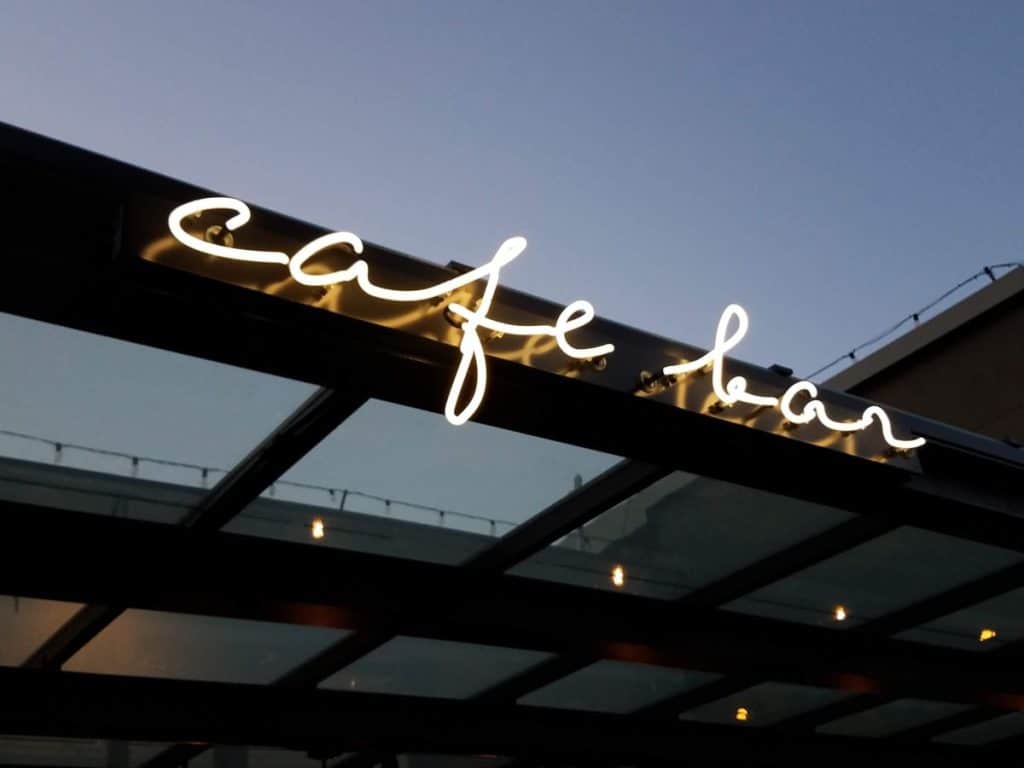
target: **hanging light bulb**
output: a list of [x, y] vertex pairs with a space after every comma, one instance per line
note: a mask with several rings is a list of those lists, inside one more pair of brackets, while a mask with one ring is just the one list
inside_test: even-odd
[[614, 586], [621, 588], [625, 584], [626, 576], [625, 569], [620, 565], [616, 565], [611, 572], [611, 580]]

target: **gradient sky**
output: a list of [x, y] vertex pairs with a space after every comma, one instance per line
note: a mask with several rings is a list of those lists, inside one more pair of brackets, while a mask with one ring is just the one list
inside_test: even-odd
[[[525, 234], [531, 247], [504, 275], [505, 283], [559, 301], [588, 298], [605, 317], [706, 346], [722, 308], [733, 300], [749, 308], [753, 329], [737, 355], [761, 364], [780, 362], [806, 373], [915, 309], [985, 264], [1021, 260], [1022, 123], [1024, 108], [1024, 4], [1017, 2], [535, 2], [49, 3], [4, 1], [0, 6], [0, 119], [155, 170], [435, 261], [483, 262], [507, 235]], [[11, 372], [6, 386], [22, 399], [0, 415], [1, 424], [122, 449], [170, 453], [172, 459], [228, 453], [217, 441], [246, 442], [233, 428], [207, 445], [153, 436], [174, 418], [149, 399], [131, 406], [155, 420], [144, 436], [108, 419], [51, 415], [27, 403], [28, 374]], [[267, 380], [249, 404], [254, 434], [266, 427], [261, 397], [285, 413], [305, 390]], [[226, 373], [189, 392], [214, 417], [239, 383]], [[121, 404], [136, 398], [131, 381], [96, 385], [94, 396]], [[78, 343], [67, 343], [84, 374], [101, 378]], [[21, 327], [0, 336], [20, 351]]]

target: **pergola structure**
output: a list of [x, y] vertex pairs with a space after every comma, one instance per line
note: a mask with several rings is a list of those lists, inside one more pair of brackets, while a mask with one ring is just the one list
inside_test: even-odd
[[[386, 518], [367, 522], [342, 504], [326, 521], [413, 542], [403, 551], [359, 546], [359, 537], [306, 538], [269, 533], [244, 517], [258, 506], [266, 518], [309, 517], [308, 509], [269, 498], [265, 491], [369, 403], [395, 404], [442, 416], [460, 349], [435, 332], [333, 311], [222, 275], [203, 275], [144, 253], [171, 206], [211, 196], [211, 192], [9, 127], [0, 128], [6, 275], [0, 283], [0, 311], [314, 384], [317, 391], [211, 488], [183, 491], [133, 477], [109, 481], [70, 469], [9, 460], [1, 469], [0, 594], [81, 605], [15, 666], [0, 667], [0, 735], [158, 743], [137, 766], [184, 766], [217, 744], [280, 748], [338, 767], [388, 764], [401, 754], [486, 755], [497, 764], [638, 766], [695, 763], [726, 766], [904, 765], [965, 766], [1015, 758], [1024, 727], [1024, 454], [1017, 448], [906, 414], [895, 414], [900, 429], [928, 440], [920, 449], [883, 455], [786, 432], [794, 425], [753, 425], [762, 414], [723, 415], [720, 402], [701, 409], [645, 387], [644, 368], [703, 351], [598, 319], [586, 332], [616, 344], [616, 356], [584, 370], [488, 352], [489, 384], [474, 423], [617, 458], [509, 530], [461, 531]], [[258, 622], [281, 637], [317, 629], [325, 639], [291, 667], [258, 682], [205, 675], [123, 674], [104, 669], [104, 641], [127, 617], [154, 614], [216, 622], [241, 636]], [[72, 485], [105, 499], [180, 497], [174, 515], [103, 514], [61, 492], [37, 492]], [[466, 266], [437, 267], [367, 244], [366, 260], [413, 285], [459, 276]], [[261, 210], [251, 224], [272, 241], [308, 242], [326, 231]], [[374, 687], [366, 667], [390, 669], [388, 659], [419, 659], [427, 684], [404, 686], [400, 675]], [[500, 311], [555, 318], [562, 308], [513, 291], [498, 290]], [[751, 381], [784, 390], [789, 374], [728, 361]], [[826, 393], [829, 405], [854, 414], [871, 405], [840, 393]]]

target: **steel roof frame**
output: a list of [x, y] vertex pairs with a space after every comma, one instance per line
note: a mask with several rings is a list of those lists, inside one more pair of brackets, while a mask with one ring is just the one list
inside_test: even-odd
[[[124, 216], [138, 193], [181, 199], [205, 196], [207, 191], [10, 127], [0, 126], [0, 170], [8, 181], [4, 196], [9, 275], [0, 286], [0, 310], [318, 384], [323, 388], [214, 488], [189, 521], [195, 544], [218, 537], [217, 530], [369, 397], [439, 411], [456, 355], [451, 347], [139, 261], [123, 251]], [[860, 516], [663, 607], [663, 611], [710, 611], [730, 600], [905, 524], [1024, 552], [1024, 525], [1016, 515], [1024, 506], [1024, 462], [1018, 449], [912, 416], [908, 423], [931, 442], [920, 451], [921, 475], [826, 450], [612, 390], [493, 359], [491, 391], [477, 421], [626, 456], [625, 462], [512, 532], [462, 568], [468, 580], [503, 571], [675, 468], [847, 509]], [[948, 613], [1024, 583], [1018, 567], [962, 586], [882, 618], [853, 634], [876, 638]], [[329, 653], [295, 671], [281, 683], [312, 685], [417, 622], [392, 616], [353, 635]], [[120, 608], [98, 605], [85, 609], [34, 655], [29, 666], [55, 669], [119, 614]], [[497, 687], [479, 699], [497, 704], [578, 669], [598, 657], [580, 644], [576, 651]], [[663, 349], [665, 340], [606, 322], [602, 327], [616, 342]], [[504, 290], [501, 300], [551, 310], [546, 301]], [[437, 634], [465, 631], [455, 615], [444, 615], [433, 630]], [[705, 691], [704, 697], [756, 678], [741, 674]], [[279, 223], [309, 236], [324, 230], [278, 216]], [[385, 258], [421, 271], [422, 262], [379, 248]], [[815, 720], [811, 713], [775, 731], [783, 734]], [[824, 717], [855, 708], [857, 699], [820, 711]], [[987, 706], [973, 712], [975, 720], [1005, 710]], [[642, 714], [669, 713], [687, 698]], [[881, 701], [877, 694], [858, 699], [861, 709]], [[861, 400], [833, 392], [832, 397], [863, 408]], [[779, 375], [746, 365], [761, 378]], [[400, 385], [411, 376], [419, 383], [415, 390]], [[845, 657], [841, 640], [834, 650], [839, 661]]]

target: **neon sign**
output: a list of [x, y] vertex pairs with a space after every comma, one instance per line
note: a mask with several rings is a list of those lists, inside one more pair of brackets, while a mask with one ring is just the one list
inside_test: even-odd
[[[230, 233], [247, 224], [252, 216], [246, 204], [234, 198], [212, 197], [191, 201], [172, 210], [167, 221], [172, 237], [187, 248], [216, 258], [285, 266], [293, 282], [307, 287], [326, 287], [354, 282], [365, 295], [386, 302], [428, 302], [448, 299], [456, 290], [484, 280], [483, 292], [472, 308], [453, 300], [446, 305], [447, 312], [458, 321], [460, 358], [445, 404], [445, 418], [454, 425], [464, 424], [476, 413], [483, 401], [487, 385], [487, 363], [481, 331], [500, 336], [547, 337], [570, 359], [598, 361], [616, 350], [612, 343], [580, 349], [567, 336], [591, 323], [596, 315], [591, 303], [577, 299], [563, 308], [553, 324], [518, 324], [499, 321], [489, 317], [502, 269], [525, 251], [528, 242], [522, 236], [505, 239], [488, 263], [428, 287], [409, 289], [388, 288], [373, 282], [367, 261], [359, 258], [344, 269], [317, 275], [305, 269], [309, 261], [324, 250], [344, 245], [358, 256], [364, 252], [363, 241], [352, 232], [332, 232], [309, 242], [290, 255], [284, 251], [252, 250], [216, 243], [187, 232], [181, 223], [215, 209], [234, 212], [224, 225]], [[727, 307], [719, 320], [713, 348], [697, 359], [663, 367], [661, 382], [670, 386], [683, 376], [709, 371], [720, 410], [739, 404], [765, 408], [778, 408], [791, 427], [816, 421], [826, 428], [841, 433], [864, 431], [877, 422], [884, 440], [893, 450], [906, 451], [925, 444], [924, 438], [901, 439], [894, 436], [889, 415], [877, 405], [868, 406], [857, 420], [835, 421], [818, 398], [817, 387], [810, 381], [797, 381], [779, 396], [751, 393], [746, 378], [738, 375], [724, 381], [725, 355], [743, 339], [750, 325], [745, 310], [734, 304]], [[466, 404], [459, 408], [471, 372], [475, 381]], [[800, 410], [794, 409], [794, 401], [802, 394], [810, 399]], [[728, 333], [734, 320], [737, 324], [735, 332]]]
[[[231, 232], [249, 222], [250, 210], [244, 203], [232, 198], [215, 197], [197, 200], [178, 207], [169, 215], [168, 224], [172, 235], [185, 246], [211, 256], [246, 261], [287, 265], [292, 278], [298, 283], [309, 286], [327, 286], [355, 281], [363, 292], [377, 299], [396, 302], [420, 302], [444, 297], [457, 289], [480, 280], [486, 280], [483, 296], [472, 309], [455, 302], [448, 304], [448, 311], [461, 319], [460, 361], [445, 404], [445, 416], [452, 425], [461, 425], [468, 421], [481, 405], [487, 386], [487, 365], [480, 328], [494, 333], [529, 337], [546, 336], [553, 338], [562, 352], [572, 358], [584, 360], [603, 357], [615, 351], [612, 343], [583, 349], [572, 346], [566, 335], [590, 323], [596, 316], [592, 304], [581, 300], [572, 302], [560, 313], [554, 325], [520, 325], [496, 321], [488, 316], [499, 281], [501, 268], [510, 263], [526, 249], [527, 243], [524, 237], [512, 237], [503, 242], [489, 262], [466, 273], [426, 288], [410, 290], [391, 289], [376, 285], [371, 279], [367, 262], [359, 259], [346, 269], [322, 275], [309, 274], [302, 268], [314, 255], [330, 247], [342, 244], [349, 246], [357, 255], [363, 252], [363, 242], [350, 232], [329, 233], [308, 243], [290, 257], [282, 252], [244, 250], [208, 242], [186, 232], [180, 224], [184, 219], [207, 210], [226, 209], [236, 212], [224, 225]], [[475, 376], [474, 390], [461, 411], [458, 406], [471, 368]]]
[[[900, 439], [893, 435], [891, 422], [887, 413], [880, 406], [872, 405], [865, 409], [860, 418], [852, 421], [838, 421], [831, 418], [822, 402], [817, 399], [817, 387], [810, 381], [803, 380], [793, 383], [780, 397], [751, 393], [745, 377], [736, 376], [723, 383], [725, 353], [734, 348], [745, 336], [749, 328], [749, 319], [745, 309], [732, 303], [724, 310], [717, 327], [713, 349], [698, 359], [664, 367], [661, 374], [669, 379], [710, 369], [713, 389], [724, 408], [740, 403], [762, 407], [777, 407], [792, 426], [806, 424], [816, 419], [828, 429], [839, 432], [853, 432], [865, 430], [876, 420], [879, 425], [883, 438], [890, 447], [897, 450], [909, 450], [925, 444], [924, 438]], [[797, 395], [804, 393], [812, 399], [799, 411], [794, 410], [793, 403]], [[729, 329], [734, 319], [738, 322], [736, 329], [730, 336]]]

